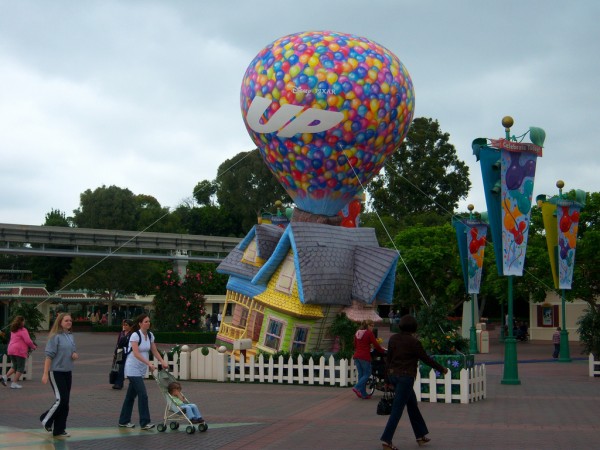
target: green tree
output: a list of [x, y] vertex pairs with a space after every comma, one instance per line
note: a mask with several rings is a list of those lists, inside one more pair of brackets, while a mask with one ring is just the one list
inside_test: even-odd
[[158, 330], [165, 331], [197, 331], [201, 329], [202, 323], [202, 317], [206, 314], [204, 305], [205, 301], [203, 291], [205, 279], [202, 274], [188, 272], [182, 281], [173, 270], [167, 270], [163, 280], [156, 287], [156, 294], [153, 301], [155, 309], [155, 317], [154, 322]]
[[92, 191], [89, 189], [80, 194], [80, 207], [74, 211], [73, 221], [76, 226], [82, 228], [92, 228], [122, 230], [137, 230], [138, 214], [137, 215], [139, 203], [134, 195], [129, 189], [125, 189], [114, 186], [107, 187], [103, 186]]
[[384, 170], [367, 185], [367, 190], [371, 196], [371, 206], [381, 216], [390, 216], [399, 221], [404, 221], [411, 215], [432, 212], [446, 217], [457, 208], [459, 200], [466, 197], [471, 186], [468, 166], [457, 157], [455, 148], [449, 141], [449, 134], [442, 132], [437, 121], [426, 118], [417, 118], [413, 122], [404, 141], [398, 150], [388, 157]]
[[419, 225], [403, 229], [395, 238], [395, 246], [400, 253], [400, 259], [396, 275], [395, 303], [405, 308], [414, 309], [419, 309], [424, 306], [423, 296], [428, 303], [434, 300], [440, 304], [445, 304], [447, 308], [446, 313], [448, 314], [462, 303], [466, 297], [454, 230], [449, 223], [441, 226], [426, 227]]
[[215, 183], [211, 181], [207, 180], [203, 180], [196, 185], [194, 189], [193, 195], [198, 204], [202, 206], [209, 206], [214, 204], [213, 200], [212, 200], [216, 193], [217, 187]]
[[221, 164], [218, 169], [217, 177], [215, 182], [217, 199], [220, 206], [239, 221], [243, 230], [247, 231], [257, 223], [257, 218], [263, 210], [273, 210], [275, 201], [279, 200], [284, 204], [289, 204], [290, 200], [283, 188], [270, 171], [260, 155], [258, 149], [248, 152], [242, 152]]
[[187, 205], [180, 205], [172, 214], [173, 220], [181, 224], [186, 233], [198, 235], [219, 236], [231, 236], [238, 237], [243, 236], [250, 230], [242, 228], [239, 217], [222, 207], [213, 205], [207, 205], [199, 207], [191, 207]]
[[109, 323], [112, 323], [112, 310], [116, 300], [120, 295], [135, 293], [143, 295], [153, 293], [153, 285], [151, 281], [162, 268], [161, 263], [150, 261], [135, 261], [113, 258], [101, 260], [90, 258], [75, 258], [68, 273], [63, 280], [61, 289], [68, 290], [80, 289], [92, 292], [98, 296], [106, 299], [108, 306], [108, 313]]

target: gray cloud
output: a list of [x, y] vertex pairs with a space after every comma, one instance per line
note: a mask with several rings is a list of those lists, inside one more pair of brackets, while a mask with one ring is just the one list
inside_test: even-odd
[[217, 167], [226, 159], [255, 147], [243, 127], [239, 106], [239, 90], [244, 71], [254, 55], [273, 40], [290, 33], [314, 29], [326, 29], [364, 35], [396, 53], [409, 70], [416, 90], [416, 116], [436, 118], [470, 168], [473, 188], [460, 207], [473, 202], [478, 210], [485, 209], [479, 168], [471, 152], [470, 143], [475, 137], [501, 137], [505, 133], [499, 121], [506, 114], [514, 117], [513, 135], [523, 134], [531, 125], [545, 128], [547, 136], [544, 157], [539, 160], [534, 193], [556, 193], [555, 182], [561, 177], [569, 188], [598, 191], [597, 173], [600, 169], [592, 130], [599, 115], [600, 95], [595, 82], [600, 71], [598, 55], [600, 34], [596, 23], [600, 4], [592, 0], [569, 4], [555, 0], [487, 2], [467, 0], [449, 2], [429, 1], [307, 1], [291, 7], [275, 0], [218, 2], [126, 0], [116, 1], [32, 0], [0, 1], [0, 152], [2, 159], [0, 222], [42, 224], [45, 214], [55, 207], [69, 213], [79, 205], [79, 194], [85, 190], [113, 184], [156, 197], [162, 205], [174, 207], [190, 195], [197, 181], [215, 178]]

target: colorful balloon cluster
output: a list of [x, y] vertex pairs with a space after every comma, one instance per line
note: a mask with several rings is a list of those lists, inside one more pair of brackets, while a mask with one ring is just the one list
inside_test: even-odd
[[354, 199], [337, 214], [342, 217], [341, 226], [349, 228], [354, 228], [358, 226], [358, 217], [361, 211], [361, 205], [360, 200]]
[[353, 199], [358, 190], [379, 172], [387, 156], [397, 149], [406, 135], [414, 114], [414, 92], [412, 82], [406, 69], [395, 55], [380, 45], [363, 37], [330, 31], [296, 33], [280, 38], [259, 52], [250, 64], [243, 79], [241, 90], [241, 107], [245, 124], [251, 137], [258, 147], [266, 163], [300, 209], [313, 213], [334, 216]]

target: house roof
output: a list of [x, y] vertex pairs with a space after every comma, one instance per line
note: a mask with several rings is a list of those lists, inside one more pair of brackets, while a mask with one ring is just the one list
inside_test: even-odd
[[[380, 247], [373, 228], [348, 228], [324, 224], [304, 222], [291, 222], [285, 230], [273, 225], [256, 225], [241, 242], [225, 259], [218, 267], [217, 271], [231, 276], [227, 288], [253, 297], [264, 291], [269, 281], [292, 248], [293, 252], [299, 301], [303, 304], [314, 305], [326, 305], [330, 304], [351, 305], [353, 300], [368, 304], [377, 301], [391, 303], [398, 255], [396, 251]], [[256, 240], [257, 254], [265, 264], [252, 264], [243, 260], [244, 252], [253, 240]]]
[[258, 272], [260, 265], [249, 263], [243, 259], [244, 252], [253, 240], [256, 239], [257, 255], [263, 260], [267, 260], [272, 254], [284, 230], [276, 225], [266, 224], [262, 225], [255, 225], [241, 242], [228, 255], [217, 267], [217, 272], [233, 276], [250, 281]]
[[368, 303], [378, 300], [389, 303], [392, 299], [394, 277], [398, 256], [395, 251], [379, 247], [374, 230], [370, 228], [348, 228], [308, 222], [292, 222], [287, 228], [272, 255], [254, 277], [251, 283], [265, 285], [286, 256], [290, 248], [293, 249], [299, 297], [302, 303], [313, 304], [333, 304], [350, 305], [353, 299]]

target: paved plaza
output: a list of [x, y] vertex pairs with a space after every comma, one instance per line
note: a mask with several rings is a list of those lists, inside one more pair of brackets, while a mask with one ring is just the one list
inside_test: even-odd
[[[116, 335], [95, 333], [76, 333], [80, 360], [76, 363], [68, 423], [69, 438], [55, 439], [41, 427], [38, 417], [53, 402], [51, 387], [40, 382], [46, 333], [38, 333], [40, 348], [33, 355], [34, 380], [22, 382], [22, 390], [0, 387], [0, 449], [269, 449], [381, 449], [379, 438], [388, 417], [375, 415], [378, 394], [369, 400], [360, 400], [347, 388], [239, 383], [183, 382], [184, 392], [190, 400], [198, 404], [209, 426], [208, 432], [189, 435], [182, 430], [161, 432], [141, 431], [138, 423], [135, 429], [118, 429], [117, 420], [125, 391], [113, 390], [107, 382]], [[490, 353], [475, 356], [478, 363], [487, 363], [487, 399], [471, 404], [420, 403], [420, 407], [430, 430], [430, 449], [583, 449], [600, 448], [600, 378], [589, 378], [587, 358], [582, 357], [578, 344], [571, 344], [572, 363], [561, 363], [551, 359], [552, 343], [546, 342], [517, 343], [520, 385], [502, 385], [504, 346], [492, 335], [490, 341]], [[155, 382], [147, 380], [152, 421], [158, 424], [163, 416], [165, 402]], [[400, 448], [417, 448], [407, 417], [403, 417], [393, 442]], [[133, 422], [138, 422], [137, 405], [133, 415]], [[379, 335], [385, 338], [389, 335], [382, 329]]]

